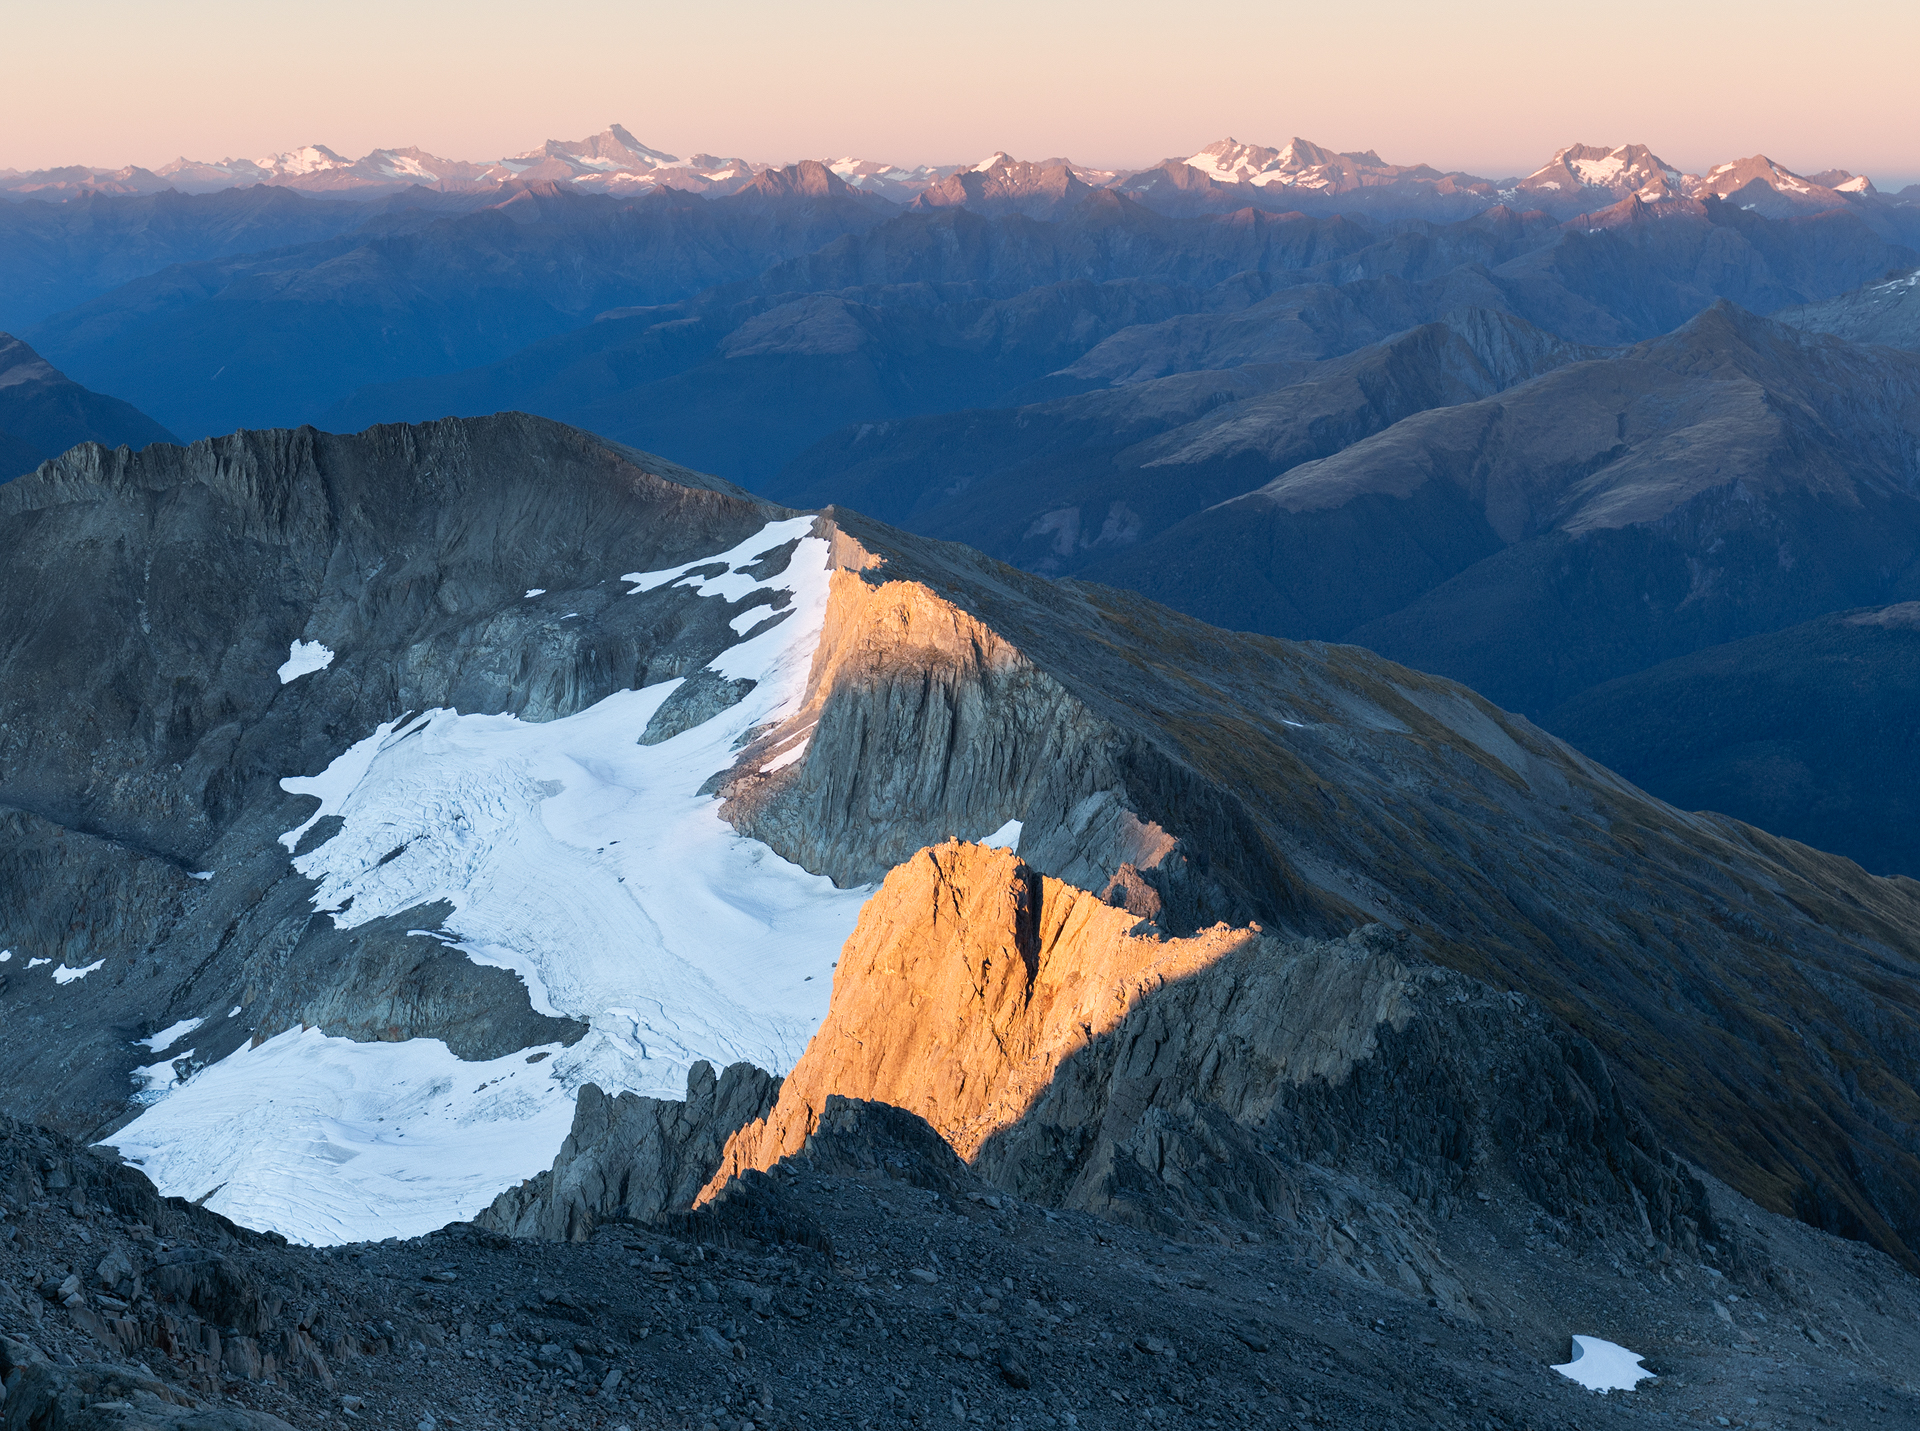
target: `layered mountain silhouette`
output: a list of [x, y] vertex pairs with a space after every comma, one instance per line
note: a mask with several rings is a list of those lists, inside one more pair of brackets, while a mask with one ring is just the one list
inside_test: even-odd
[[1577, 746], [1661, 797], [1688, 808], [1711, 808], [1850, 858], [1879, 873], [1912, 875], [1920, 869], [1920, 633], [1920, 603], [1906, 603], [1831, 614], [1803, 624], [1690, 653], [1586, 690], [1546, 717], [1549, 725]]
[[0, 482], [31, 470], [43, 461], [81, 443], [92, 442], [111, 447], [126, 445], [138, 448], [157, 441], [173, 442], [172, 434], [126, 402], [88, 390], [66, 378], [20, 340], [0, 332]]
[[[1499, 210], [1457, 224], [1413, 226], [1387, 236], [1349, 219], [1262, 214], [1172, 219], [1110, 192], [1083, 188], [1083, 198], [1051, 220], [938, 204], [851, 232], [812, 254], [776, 265], [746, 285], [725, 285], [681, 303], [612, 313], [483, 369], [366, 388], [326, 412], [331, 427], [514, 408], [537, 410], [785, 492], [799, 490], [779, 468], [835, 429], [959, 409], [1003, 405], [1176, 373], [1335, 356], [1465, 307], [1504, 309], [1576, 342], [1613, 343], [1661, 333], [1722, 296], [1761, 310], [1845, 291], [1910, 254], [1843, 213], [1791, 228], [1730, 209], [1591, 232]], [[977, 476], [981, 455], [956, 448], [941, 458]], [[798, 466], [819, 473], [828, 459], [812, 453]]]
[[30, 201], [0, 203], [0, 252], [9, 281], [0, 286], [0, 328], [19, 330], [176, 264], [200, 263], [315, 243], [366, 228], [427, 221], [434, 215], [478, 203], [467, 196], [419, 192], [389, 200], [327, 201], [263, 184], [196, 196], [169, 191], [134, 198], [92, 193], [60, 203]]
[[886, 202], [850, 190], [821, 165], [764, 177], [729, 198], [709, 201], [666, 192], [630, 203], [543, 183], [519, 186], [484, 207], [453, 215], [406, 209], [398, 220], [288, 249], [175, 264], [36, 325], [32, 339], [87, 381], [159, 410], [184, 436], [226, 431], [249, 422], [310, 418], [362, 383], [496, 360], [537, 339], [578, 327], [612, 306], [673, 301], [720, 282], [749, 278], [781, 258], [813, 251], [832, 238], [879, 221]]
[[[1318, 354], [1418, 317], [1439, 303], [1396, 285], [1346, 290], [1292, 289], [1241, 313], [1239, 324], [1208, 325], [1211, 337], [1237, 333], [1260, 345], [1262, 361], [1145, 379], [1049, 402], [850, 429], [806, 452], [765, 489], [787, 501], [846, 500], [905, 525], [972, 543], [1036, 571], [1062, 575], [1148, 540], [1196, 512], [1244, 493], [1271, 473], [1333, 453], [1416, 412], [1480, 398], [1599, 351], [1563, 342], [1506, 313], [1467, 307], [1334, 358]], [[1159, 354], [1161, 329], [1184, 326], [1177, 322], [1139, 330]]]
[[1914, 436], [1920, 432], [1920, 360], [1803, 334], [1720, 304], [1673, 334], [1604, 358], [1568, 365], [1499, 396], [1420, 414], [1187, 520], [1157, 538], [1082, 568], [1087, 575], [1136, 587], [1208, 619], [1278, 634], [1356, 641], [1415, 665], [1468, 681], [1509, 706], [1542, 715], [1586, 687], [1690, 650], [1791, 624], [1824, 611], [1920, 595], [1920, 504], [1914, 496]]

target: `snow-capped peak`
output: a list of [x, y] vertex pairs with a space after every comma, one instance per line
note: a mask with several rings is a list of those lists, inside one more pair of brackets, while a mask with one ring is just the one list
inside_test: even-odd
[[606, 130], [580, 141], [549, 140], [542, 148], [511, 157], [522, 160], [561, 159], [589, 169], [604, 171], [640, 171], [678, 164], [678, 157], [642, 144], [620, 124], [614, 123]]
[[1626, 144], [1611, 148], [1575, 143], [1556, 152], [1547, 163], [1520, 182], [1523, 190], [1561, 190], [1572, 193], [1582, 189], [1601, 189], [1616, 195], [1643, 193], [1651, 186], [1657, 197], [1676, 191], [1684, 176], [1642, 144]]
[[1229, 137], [1209, 146], [1181, 162], [1218, 182], [1338, 192], [1407, 174], [1408, 168], [1387, 163], [1371, 152], [1341, 153], [1295, 136], [1282, 148], [1245, 144]]
[[1758, 154], [1716, 166], [1704, 175], [1698, 187], [1698, 193], [1727, 197], [1757, 180], [1781, 194], [1803, 198], [1815, 198], [1824, 187], [1816, 185], [1762, 154]]
[[291, 151], [254, 160], [256, 166], [270, 174], [290, 176], [305, 176], [350, 166], [350, 162], [324, 145], [308, 145]]

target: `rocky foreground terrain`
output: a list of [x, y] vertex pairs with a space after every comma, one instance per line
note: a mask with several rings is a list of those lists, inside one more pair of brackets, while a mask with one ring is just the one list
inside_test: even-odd
[[[1157, 1426], [1596, 1427], [1698, 1423], [1751, 1427], [1911, 1425], [1920, 1412], [1920, 1285], [1883, 1255], [1765, 1212], [1665, 1153], [1592, 1049], [1531, 1003], [1413, 958], [1405, 937], [1375, 925], [1340, 941], [1287, 941], [1222, 926], [1186, 940], [1034, 872], [1005, 850], [950, 842], [903, 863], [870, 901], [841, 962], [830, 1017], [785, 1082], [746, 1065], [695, 1068], [684, 1103], [584, 1091], [555, 1168], [505, 1194], [479, 1218], [419, 1238], [312, 1249], [240, 1228], [61, 1135], [12, 1122], [0, 1126], [0, 1413], [8, 1430], [253, 1431], [327, 1423], [409, 1427]], [[1602, 1396], [1555, 1372], [1577, 1332], [1630, 1347], [1654, 1378]], [[845, 1097], [832, 1086], [873, 1088], [894, 1102]]]
[[[1316, 1238], [1279, 1224], [1235, 1242], [1164, 1235], [1015, 1199], [970, 1174], [919, 1125], [886, 1108], [841, 1101], [801, 1154], [748, 1181], [707, 1213], [661, 1225], [608, 1221], [581, 1242], [517, 1240], [465, 1224], [416, 1240], [309, 1250], [240, 1229], [53, 1135], [8, 1123], [0, 1150], [8, 1210], [0, 1246], [0, 1412], [8, 1429], [247, 1431], [328, 1424], [398, 1427], [1241, 1426], [1582, 1428], [1665, 1425], [1900, 1427], [1919, 1419], [1920, 1296], [1884, 1257], [1765, 1213], [1717, 1186], [1710, 1195], [1721, 1241], [1697, 1254], [1573, 1234], [1501, 1191], [1469, 1197], [1429, 1224], [1461, 1277], [1501, 1292], [1452, 1308], [1356, 1276], [1332, 1227]], [[1548, 1369], [1567, 1358], [1573, 1328], [1641, 1350], [1657, 1379], [1601, 1397]]]

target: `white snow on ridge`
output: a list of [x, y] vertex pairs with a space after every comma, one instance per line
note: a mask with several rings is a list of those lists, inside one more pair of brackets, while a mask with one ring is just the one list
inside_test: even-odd
[[1575, 1356], [1568, 1364], [1552, 1366], [1553, 1370], [1591, 1390], [1604, 1394], [1612, 1390], [1633, 1390], [1640, 1379], [1657, 1379], [1641, 1366], [1642, 1356], [1616, 1344], [1596, 1337], [1577, 1335], [1572, 1338]]
[[1599, 160], [1586, 159], [1570, 161], [1569, 167], [1586, 184], [1597, 187], [1607, 187], [1613, 184], [1625, 167], [1625, 159], [1618, 150]]
[[182, 1020], [145, 1039], [135, 1040], [136, 1044], [156, 1053], [169, 1049], [186, 1036], [199, 1028], [205, 1021], [204, 1017]]
[[104, 958], [82, 967], [61, 966], [55, 970], [53, 977], [56, 984], [63, 985], [81, 980], [100, 969], [105, 963]]
[[[305, 822], [279, 838], [290, 852], [323, 815], [340, 816], [340, 831], [293, 863], [317, 884], [313, 904], [345, 929], [443, 899], [454, 911], [433, 937], [522, 977], [535, 1009], [588, 1022], [587, 1037], [536, 1066], [522, 1053], [486, 1064], [460, 1063], [438, 1040], [361, 1044], [311, 1031], [284, 1034], [171, 1085], [171, 1061], [147, 1071], [157, 1102], [113, 1139], [166, 1193], [196, 1198], [218, 1186], [207, 1205], [238, 1221], [311, 1243], [412, 1234], [471, 1216], [505, 1188], [546, 1167], [568, 1130], [579, 1084], [679, 1099], [692, 1063], [750, 1061], [779, 1073], [789, 1070], [825, 1013], [833, 964], [868, 892], [839, 889], [734, 832], [699, 786], [734, 760], [743, 735], [798, 709], [825, 617], [831, 551], [801, 518], [773, 523], [733, 550], [670, 570], [626, 575], [635, 594], [673, 583], [732, 602], [765, 591], [786, 605], [748, 607], [747, 635], [710, 664], [719, 674], [758, 683], [741, 703], [656, 746], [636, 741], [679, 681], [614, 694], [584, 711], [546, 723], [437, 709], [383, 724], [316, 775], [285, 778], [282, 788], [320, 800]], [[762, 581], [738, 569], [797, 540], [787, 570]], [[514, 1071], [513, 1096], [479, 1097], [478, 1083]], [[774, 764], [801, 758], [804, 738]]]
[[326, 669], [332, 663], [335, 653], [319, 641], [308, 642], [296, 640], [291, 643], [289, 659], [278, 667], [277, 672], [281, 684], [286, 684], [302, 676]]

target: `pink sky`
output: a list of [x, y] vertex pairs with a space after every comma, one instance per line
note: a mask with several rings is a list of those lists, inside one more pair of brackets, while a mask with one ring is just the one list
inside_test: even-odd
[[966, 7], [847, 1], [708, 0], [704, 5], [562, 0], [538, 6], [490, 0], [318, 0], [298, 6], [259, 0], [64, 0], [9, 15], [7, 83], [0, 87], [0, 168], [246, 157], [321, 142], [352, 158], [376, 146], [415, 145], [452, 158], [486, 159], [623, 122], [646, 143], [683, 155], [698, 150], [757, 159], [854, 154], [906, 163], [974, 160], [995, 149], [1113, 166], [1146, 164], [1226, 136], [1277, 145], [1292, 137], [1497, 177], [1530, 171], [1562, 144], [1640, 141], [1687, 170], [1760, 151], [1801, 172], [1844, 166], [1888, 186], [1920, 179], [1920, 5], [1834, 0], [1815, 9], [1768, 0], [1544, 6], [1517, 0], [1293, 6], [1269, 0], [1192, 0], [1184, 6], [1128, 0], [980, 0]]

